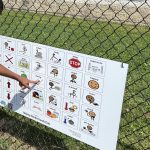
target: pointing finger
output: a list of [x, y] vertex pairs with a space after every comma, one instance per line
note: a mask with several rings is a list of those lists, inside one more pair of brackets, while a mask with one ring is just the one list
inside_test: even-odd
[[36, 83], [41, 82], [39, 80], [35, 81], [29, 80], [29, 83], [38, 84]]

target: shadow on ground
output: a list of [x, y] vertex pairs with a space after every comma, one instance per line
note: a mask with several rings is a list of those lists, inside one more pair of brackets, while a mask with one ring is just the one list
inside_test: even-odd
[[[12, 112], [8, 114], [2, 109], [0, 107], [0, 150], [78, 150], [82, 149], [83, 150], [96, 150], [96, 149], [80, 142], [75, 140], [72, 143], [72, 138], [67, 137], [58, 132], [48, 128], [36, 122], [26, 118], [22, 116]], [[135, 145], [133, 145], [124, 143], [123, 141], [118, 140], [117, 150], [139, 150], [133, 146]], [[7, 144], [5, 146], [4, 142], [5, 143]]]
[[[15, 114], [15, 116], [10, 116], [0, 108], [0, 150], [3, 149], [12, 149], [27, 150], [25, 149], [32, 150], [68, 150], [64, 143], [63, 138], [58, 137], [58, 136], [59, 135], [55, 136], [51, 133], [44, 131], [46, 128], [44, 125], [42, 129], [41, 129], [37, 127], [34, 124], [33, 126], [28, 124], [28, 123], [20, 121], [18, 117], [17, 119]], [[7, 147], [6, 145], [3, 145], [2, 141], [4, 141], [7, 143]], [[32, 124], [32, 121], [28, 119], [27, 120]]]

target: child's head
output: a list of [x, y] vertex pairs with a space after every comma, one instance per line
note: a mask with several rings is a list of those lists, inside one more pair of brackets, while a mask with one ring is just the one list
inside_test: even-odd
[[2, 0], [0, 0], [0, 15], [1, 15], [4, 8], [4, 5]]

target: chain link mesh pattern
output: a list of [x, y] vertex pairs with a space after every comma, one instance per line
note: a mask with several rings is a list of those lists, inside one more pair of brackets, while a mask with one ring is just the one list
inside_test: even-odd
[[[149, 125], [150, 114], [149, 110], [150, 106], [150, 54], [150, 0], [3, 0], [5, 8], [1, 17], [0, 15], [0, 34], [21, 39], [66, 49], [96, 56], [115, 60], [125, 62], [129, 64], [129, 71], [122, 113], [117, 149], [120, 150], [147, 150], [150, 148], [149, 141]], [[32, 150], [36, 149], [43, 150], [55, 150], [60, 149], [67, 150], [76, 150], [83, 149], [94, 150], [94, 148], [73, 139], [69, 137], [24, 117], [0, 107], [0, 148], [11, 150], [25, 150], [27, 149]]]

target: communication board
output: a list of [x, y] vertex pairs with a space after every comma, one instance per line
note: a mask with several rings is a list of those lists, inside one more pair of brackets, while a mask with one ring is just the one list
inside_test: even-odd
[[3, 36], [0, 36], [0, 63], [6, 67], [24, 77], [34, 80], [40, 80], [40, 83], [36, 85], [30, 85], [31, 89], [22, 90], [17, 81], [9, 78], [0, 76], [0, 105], [3, 107], [7, 107], [12, 110], [29, 118], [39, 122], [47, 126], [77, 139], [101, 150], [115, 150], [116, 147], [119, 125], [122, 105], [126, 79], [127, 75], [128, 65], [118, 62], [97, 57], [92, 56], [70, 51], [39, 44]]

